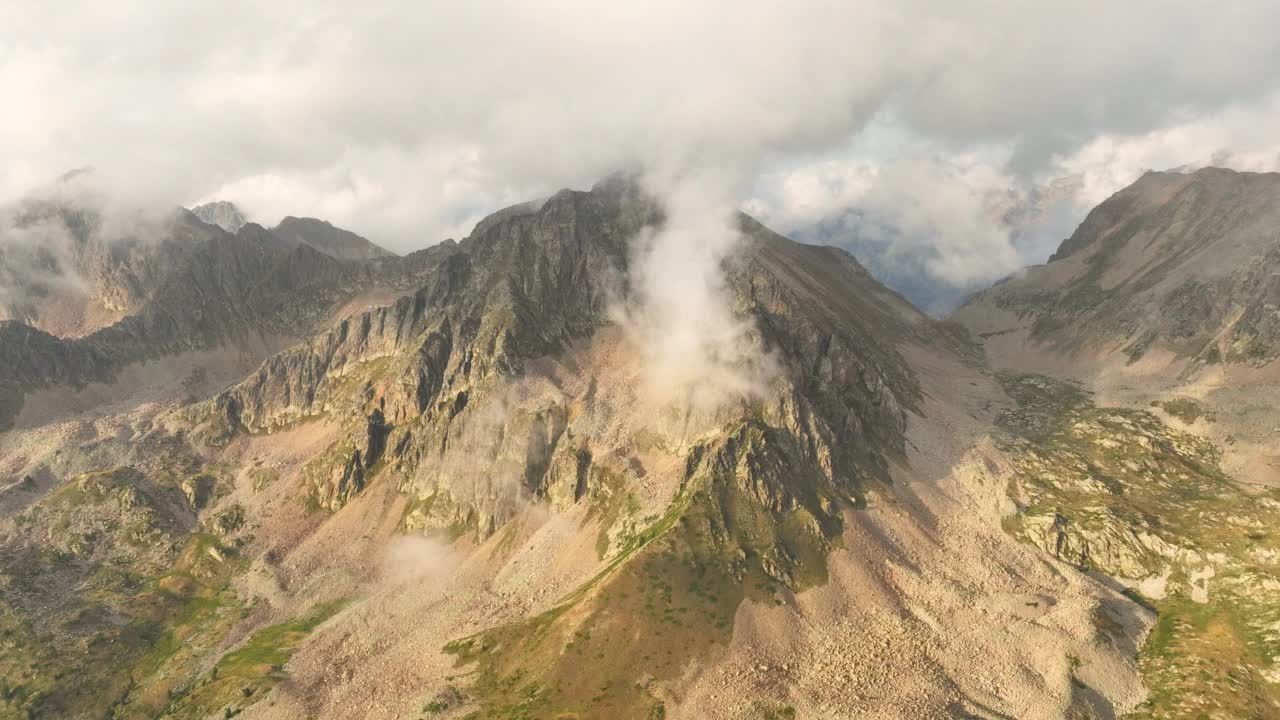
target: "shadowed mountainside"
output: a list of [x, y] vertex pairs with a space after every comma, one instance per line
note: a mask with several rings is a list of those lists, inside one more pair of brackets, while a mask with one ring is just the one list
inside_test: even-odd
[[1190, 173], [1150, 172], [1094, 209], [1044, 266], [1033, 267], [973, 297], [952, 316], [978, 333], [1027, 332], [1030, 340], [1066, 353], [1087, 348], [1121, 352], [1132, 363], [1154, 348], [1166, 350], [1195, 365], [1222, 363], [1265, 364], [1280, 354], [1280, 325], [1276, 320], [1280, 306], [1280, 174], [1241, 173], [1217, 168], [1206, 168]]

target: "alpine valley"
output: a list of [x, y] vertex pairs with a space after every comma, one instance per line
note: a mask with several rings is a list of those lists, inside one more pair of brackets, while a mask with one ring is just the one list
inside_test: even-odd
[[1050, 259], [973, 296], [946, 321], [923, 314], [840, 249], [794, 242], [740, 213], [716, 290], [734, 327], [696, 345], [713, 358], [690, 387], [659, 391], [645, 293], [645, 244], [668, 223], [667, 208], [627, 174], [496, 212], [463, 238], [401, 256], [320, 219], [290, 217], [266, 229], [224, 201], [123, 224], [69, 192], [34, 195], [10, 210], [16, 226], [48, 241], [0, 245], [0, 717], [10, 718], [442, 718], [916, 718], [1051, 719], [1280, 718], [1280, 175], [1209, 169], [1147, 174], [1097, 207]]

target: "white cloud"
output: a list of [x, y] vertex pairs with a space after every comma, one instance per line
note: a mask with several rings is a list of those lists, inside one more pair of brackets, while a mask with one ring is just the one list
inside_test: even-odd
[[1102, 134], [1072, 153], [1054, 158], [1052, 166], [1062, 173], [1079, 174], [1085, 182], [1080, 194], [1081, 203], [1094, 205], [1129, 184], [1145, 171], [1218, 165], [1242, 171], [1269, 172], [1280, 170], [1280, 137], [1275, 132], [1280, 126], [1280, 95], [1274, 95], [1260, 103], [1234, 106], [1187, 121], [1132, 135]]
[[10, 7], [0, 34], [0, 77], [9, 97], [0, 125], [0, 198], [11, 197], [69, 167], [93, 164], [123, 191], [165, 202], [191, 202], [220, 193], [266, 214], [337, 214], [334, 219], [403, 251], [457, 232], [463, 222], [510, 197], [584, 183], [621, 166], [730, 169], [740, 185], [759, 172], [843, 147], [873, 116], [888, 117], [908, 137], [926, 138], [948, 152], [965, 154], [974, 144], [1008, 146], [1014, 176], [1030, 177], [1104, 136], [1137, 136], [1262, 99], [1277, 87], [1280, 50], [1270, 31], [1280, 24], [1280, 5], [1264, 1], [1235, 3], [1087, 2], [1032, 3], [859, 0], [855, 2], [597, 2], [585, 0], [319, 5], [308, 2], [144, 3], [116, 0], [74, 5], [56, 1]]
[[882, 275], [904, 287], [933, 284], [913, 298], [935, 311], [946, 311], [970, 291], [986, 285], [1025, 265], [1043, 262], [1075, 228], [1089, 210], [1148, 171], [1217, 165], [1244, 171], [1280, 171], [1280, 141], [1273, 129], [1280, 126], [1280, 95], [1273, 94], [1256, 102], [1240, 103], [1141, 133], [1102, 132], [1069, 152], [1050, 155], [1029, 176], [1016, 170], [1016, 142], [970, 145], [965, 151], [875, 120], [855, 141], [832, 153], [760, 175], [744, 208], [780, 229], [813, 241], [845, 245]]
[[[970, 288], [1006, 275], [1027, 263], [1028, 250], [1019, 241], [1040, 218], [1028, 188], [1022, 188], [1020, 180], [1003, 169], [1009, 151], [991, 148], [969, 153], [947, 153], [942, 146], [919, 141], [868, 157], [866, 149], [852, 148], [844, 159], [827, 159], [763, 176], [754, 188], [757, 193], [745, 206], [783, 231], [797, 234], [806, 239], [845, 245], [883, 274], [922, 273], [933, 281], [949, 287]], [[1011, 213], [1021, 210], [1024, 216], [1014, 218]]]
[[[1149, 169], [1215, 162], [1245, 169], [1276, 167], [1280, 82], [1279, 4], [1265, 0], [1232, 3], [1086, 0], [1027, 3], [992, 0], [715, 1], [476, 0], [463, 3], [389, 2], [334, 5], [294, 0], [208, 3], [104, 0], [88, 4], [24, 1], [7, 11], [0, 33], [0, 86], [8, 92], [0, 123], [0, 204], [73, 167], [91, 165], [122, 206], [136, 208], [229, 199], [268, 226], [287, 214], [320, 216], [402, 252], [463, 235], [486, 212], [568, 186], [582, 187], [613, 170], [645, 168], [658, 187], [675, 188], [693, 178], [718, 184], [700, 191], [710, 214], [735, 201], [785, 232], [853, 246], [869, 265], [918, 289], [915, 299], [939, 313], [969, 290], [1047, 256], [1091, 206]], [[1064, 175], [1075, 184], [1046, 185]]]

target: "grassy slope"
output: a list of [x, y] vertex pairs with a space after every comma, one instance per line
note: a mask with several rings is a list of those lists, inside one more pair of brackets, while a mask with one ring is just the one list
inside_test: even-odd
[[[1219, 469], [1217, 448], [1201, 438], [1171, 429], [1147, 412], [1097, 407], [1079, 387], [1036, 375], [1004, 376], [1004, 387], [1019, 405], [998, 418], [1018, 470], [1011, 492], [1020, 511], [1005, 522], [1009, 532], [1067, 561], [1114, 576], [1134, 588], [1133, 596], [1158, 611], [1158, 622], [1141, 653], [1140, 667], [1152, 693], [1135, 718], [1280, 718], [1280, 506], [1280, 491], [1248, 496]], [[1163, 593], [1157, 592], [1158, 583], [1140, 582], [1164, 577]]]
[[[708, 658], [729, 644], [736, 609], [743, 600], [772, 601], [783, 588], [797, 590], [826, 580], [825, 558], [840, 531], [840, 519], [827, 511], [830, 501], [849, 499], [818, 475], [793, 462], [784, 435], [749, 421], [731, 433], [721, 447], [707, 450], [707, 458], [665, 515], [629, 541], [603, 572], [546, 613], [453, 642], [445, 649], [455, 655], [471, 685], [468, 691], [476, 702], [473, 718], [513, 718], [665, 717], [666, 682], [676, 679], [690, 663]], [[762, 482], [774, 482], [783, 468], [798, 468], [786, 480], [802, 496], [787, 507], [770, 509], [736, 482], [743, 467]]]
[[279, 670], [302, 636], [335, 609], [331, 606], [319, 607], [303, 618], [253, 634], [243, 647], [226, 654], [226, 639], [249, 611], [230, 582], [246, 565], [232, 542], [215, 532], [219, 518], [189, 534], [167, 517], [161, 496], [178, 490], [153, 482], [131, 467], [86, 474], [66, 483], [20, 517], [18, 526], [33, 537], [52, 537], [57, 542], [11, 543], [0, 554], [0, 718], [113, 718], [200, 717], [228, 706], [241, 707], [261, 697], [280, 677]]

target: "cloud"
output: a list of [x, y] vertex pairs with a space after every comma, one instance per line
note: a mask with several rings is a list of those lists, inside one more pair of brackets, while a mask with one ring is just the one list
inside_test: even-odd
[[1004, 168], [1010, 150], [987, 148], [977, 152], [948, 154], [942, 147], [918, 139], [871, 160], [858, 148], [850, 148], [845, 155], [760, 176], [747, 209], [765, 222], [804, 241], [840, 245], [850, 250], [876, 275], [928, 311], [943, 315], [967, 293], [1047, 256], [1078, 219], [1071, 197], [1038, 186], [1026, 185]]
[[1212, 164], [1244, 171], [1280, 171], [1280, 144], [1272, 129], [1280, 124], [1280, 95], [1273, 94], [1259, 102], [1239, 105], [1139, 134], [1103, 133], [1068, 153], [1051, 155], [1030, 177], [1019, 174], [1013, 161], [1017, 150], [1013, 142], [977, 145], [960, 152], [941, 142], [875, 120], [852, 142], [825, 155], [764, 173], [757, 177], [745, 209], [780, 230], [807, 241], [840, 245], [849, 249], [876, 274], [929, 312], [945, 314], [970, 293], [1027, 265], [1044, 262], [1093, 207], [1149, 170], [1192, 169]]
[[905, 1], [807, 2], [550, 2], [388, 3], [329, 6], [290, 0], [274, 3], [138, 3], [107, 0], [69, 13], [61, 2], [20, 4], [0, 30], [0, 81], [10, 95], [0, 125], [0, 197], [10, 197], [69, 167], [93, 163], [121, 191], [171, 204], [224, 196], [264, 214], [321, 214], [402, 251], [459, 233], [473, 217], [508, 200], [584, 183], [619, 167], [662, 165], [733, 170], [744, 177], [842, 146], [875, 118], [962, 155], [976, 144], [1008, 146], [1007, 171], [1026, 178], [1105, 136], [1137, 136], [1262, 99], [1277, 88], [1280, 47], [1269, 33], [1280, 21], [1276, 3], [1049, 2], [1045, 3]]
[[[268, 225], [287, 214], [320, 216], [401, 252], [465, 234], [478, 218], [502, 206], [594, 180], [616, 169], [642, 169], [666, 191], [680, 178], [699, 178], [708, 214], [737, 203], [802, 239], [848, 245], [876, 272], [935, 312], [943, 312], [966, 292], [1047, 255], [1092, 205], [1150, 168], [1216, 162], [1257, 170], [1274, 167], [1280, 56], [1280, 4], [1263, 0], [1230, 3], [1084, 0], [1052, 2], [906, 0], [681, 2], [677, 0], [611, 3], [571, 0], [323, 5], [309, 2], [147, 3], [107, 0], [68, 12], [64, 2], [19, 4], [0, 28], [0, 85], [8, 92], [0, 123], [0, 202], [72, 168], [92, 164], [122, 205], [157, 207], [228, 198]], [[1066, 193], [1051, 190], [1061, 176], [1080, 180]], [[650, 259], [664, 257], [661, 237]]]
[[674, 411], [682, 414], [685, 425], [711, 417], [721, 408], [740, 401], [762, 397], [777, 370], [772, 358], [765, 353], [746, 318], [735, 314], [722, 270], [742, 241], [732, 193], [733, 182], [723, 177], [710, 177], [703, 171], [668, 177], [649, 175], [647, 189], [664, 203], [663, 226], [646, 231], [632, 243], [633, 258], [629, 264], [633, 296], [615, 304], [610, 313], [642, 354], [644, 374], [641, 415], [657, 421]]
[[1131, 135], [1106, 134], [1098, 136], [1072, 153], [1054, 158], [1051, 165], [1064, 174], [1079, 174], [1084, 182], [1079, 194], [1082, 204], [1094, 205], [1130, 183], [1144, 171], [1181, 168], [1188, 169], [1212, 165], [1244, 171], [1269, 172], [1280, 170], [1280, 137], [1276, 137], [1275, 128], [1280, 127], [1280, 94], [1276, 94], [1257, 104], [1234, 106], [1187, 121]]
[[[98, 284], [117, 285], [113, 292], [97, 293], [99, 302], [109, 310], [125, 309], [133, 299], [129, 283], [112, 283], [120, 265], [128, 262], [129, 247], [155, 242], [164, 237], [173, 220], [172, 209], [130, 204], [105, 187], [91, 168], [82, 168], [31, 189], [20, 202], [0, 204], [0, 320], [12, 319], [39, 324], [46, 300], [56, 296], [86, 298], [105, 289]], [[145, 269], [131, 268], [131, 272], [144, 275]]]

